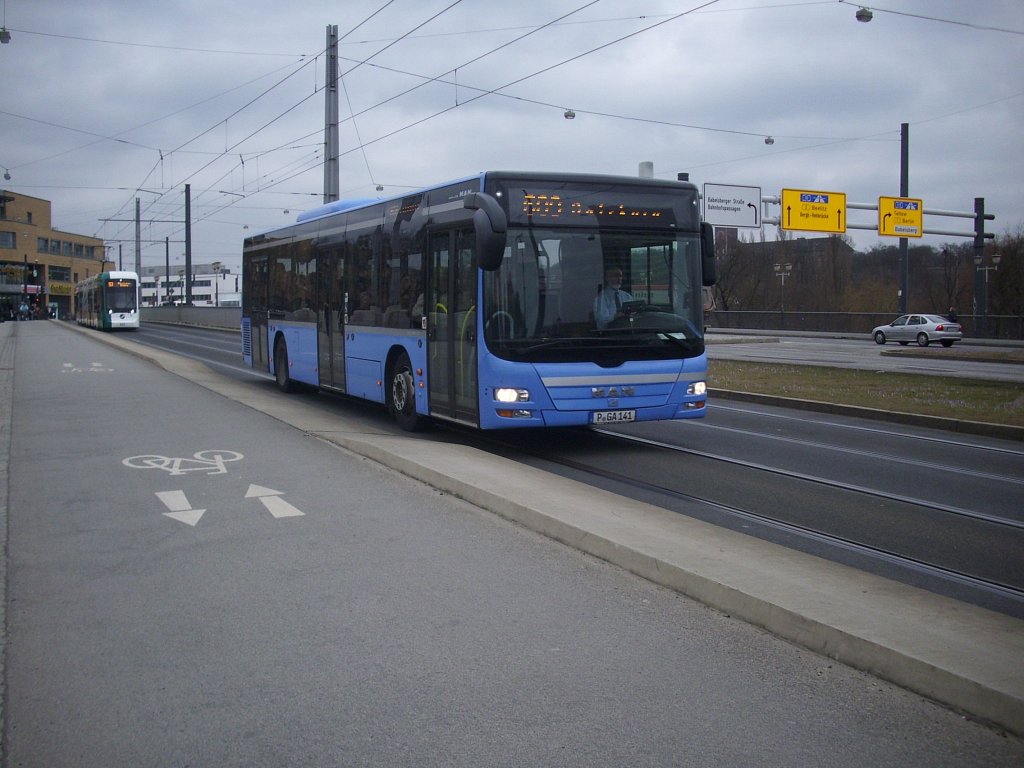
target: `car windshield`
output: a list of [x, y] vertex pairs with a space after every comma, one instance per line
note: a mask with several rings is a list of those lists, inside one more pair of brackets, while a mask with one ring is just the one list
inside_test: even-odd
[[484, 338], [489, 349], [498, 356], [519, 361], [549, 361], [687, 358], [703, 352], [703, 306], [700, 267], [700, 245], [698, 235], [659, 231], [582, 233], [578, 230], [511, 229], [502, 265], [498, 271], [485, 273], [483, 289]]

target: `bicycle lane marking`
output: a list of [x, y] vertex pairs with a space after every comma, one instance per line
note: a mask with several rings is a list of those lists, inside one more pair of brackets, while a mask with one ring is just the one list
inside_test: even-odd
[[[205, 450], [194, 453], [191, 458], [151, 454], [128, 457], [121, 461], [124, 466], [134, 469], [156, 469], [165, 471], [172, 476], [180, 476], [190, 472], [202, 472], [208, 475], [227, 474], [227, 463], [243, 460], [244, 455], [236, 451], [224, 450]], [[193, 527], [197, 525], [207, 510], [193, 507], [183, 489], [155, 492], [156, 497], [169, 511], [161, 513], [165, 516]], [[306, 516], [303, 512], [282, 498], [283, 492], [261, 486], [250, 484], [245, 494], [244, 499], [257, 499], [274, 519]]]

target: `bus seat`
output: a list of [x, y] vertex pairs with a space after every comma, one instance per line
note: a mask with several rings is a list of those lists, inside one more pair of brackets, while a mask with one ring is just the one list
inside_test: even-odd
[[409, 317], [407, 311], [398, 305], [391, 305], [385, 310], [383, 320], [383, 326], [391, 328], [408, 328], [410, 324]]
[[382, 324], [383, 315], [379, 310], [373, 309], [363, 309], [359, 310], [355, 310], [352, 314], [349, 322], [354, 325], [379, 326]]

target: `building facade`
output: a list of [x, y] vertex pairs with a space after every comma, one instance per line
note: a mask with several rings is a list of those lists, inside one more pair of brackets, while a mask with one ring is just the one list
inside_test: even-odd
[[98, 238], [52, 229], [52, 210], [50, 201], [0, 189], [0, 320], [14, 319], [23, 303], [33, 317], [53, 316], [62, 317], [74, 316], [75, 285], [80, 281], [113, 267], [113, 263], [105, 260], [104, 241]]
[[[192, 264], [191, 297], [193, 306], [226, 307], [241, 307], [241, 275], [224, 266], [219, 262], [204, 264]], [[142, 307], [150, 307], [184, 303], [187, 289], [184, 266], [179, 263], [160, 267], [142, 267], [140, 277]]]

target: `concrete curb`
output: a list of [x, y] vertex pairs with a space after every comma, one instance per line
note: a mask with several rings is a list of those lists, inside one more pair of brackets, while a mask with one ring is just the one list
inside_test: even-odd
[[1024, 734], [1024, 621], [962, 603], [727, 530], [463, 446], [422, 441], [412, 437], [354, 432], [344, 419], [304, 402], [236, 382], [197, 363], [112, 336], [80, 329], [95, 338], [162, 366], [165, 370], [494, 513], [735, 616], [818, 653], [873, 674], [1018, 735]]

